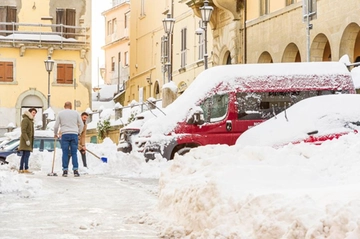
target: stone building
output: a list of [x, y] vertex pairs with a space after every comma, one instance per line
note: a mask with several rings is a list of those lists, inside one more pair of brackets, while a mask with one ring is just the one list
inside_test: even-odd
[[[63, 108], [65, 100], [73, 102], [73, 108], [79, 111], [84, 111], [91, 106], [91, 61], [90, 46], [91, 0], [81, 0], [77, 1], [65, 0], [60, 1], [54, 0], [39, 0], [35, 1], [21, 0], [1, 0], [0, 5], [0, 129], [5, 129], [10, 123], [19, 126], [23, 111], [33, 107], [39, 111], [34, 121], [46, 122], [42, 116], [44, 111], [51, 107], [55, 113]], [[51, 71], [46, 71], [44, 63], [45, 59], [53, 62], [53, 67]]]

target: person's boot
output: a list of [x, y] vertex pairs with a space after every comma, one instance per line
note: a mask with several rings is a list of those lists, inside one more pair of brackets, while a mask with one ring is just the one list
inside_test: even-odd
[[79, 177], [80, 175], [78, 171], [79, 170], [74, 170], [74, 177]]
[[62, 175], [63, 177], [67, 177], [68, 173], [68, 171], [67, 170], [63, 170], [63, 174]]

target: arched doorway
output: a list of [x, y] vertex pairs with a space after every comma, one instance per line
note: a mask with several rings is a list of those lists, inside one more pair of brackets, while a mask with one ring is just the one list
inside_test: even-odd
[[341, 39], [339, 51], [339, 58], [347, 54], [349, 56], [350, 62], [354, 62], [359, 55], [360, 57], [360, 38], [359, 33], [360, 29], [359, 25], [355, 23], [350, 23], [345, 29]]
[[231, 61], [231, 55], [230, 51], [226, 51], [225, 55], [224, 56], [225, 64], [227, 65], [231, 65], [232, 64]]
[[301, 62], [301, 58], [300, 53], [298, 47], [293, 43], [291, 43], [285, 48], [284, 53], [282, 58], [282, 62]]
[[310, 57], [311, 61], [317, 61], [315, 62], [322, 61], [331, 61], [332, 59], [331, 49], [329, 41], [327, 37], [323, 34], [318, 34], [314, 39], [311, 45], [310, 52]]
[[161, 97], [160, 93], [159, 84], [158, 80], [157, 79], [154, 84], [154, 89], [153, 87], [154, 94], [153, 94], [155, 99], [160, 99]]
[[258, 60], [258, 63], [273, 63], [273, 60], [269, 52], [265, 51], [267, 52], [263, 52], [260, 56]]
[[39, 125], [43, 125], [44, 119], [43, 113], [45, 107], [44, 107], [47, 103], [47, 98], [40, 92], [36, 90], [28, 90], [19, 95], [15, 106], [16, 110], [16, 123], [19, 127], [22, 119], [22, 114], [27, 110], [31, 108], [33, 108], [37, 109], [37, 113], [34, 120], [35, 126]]

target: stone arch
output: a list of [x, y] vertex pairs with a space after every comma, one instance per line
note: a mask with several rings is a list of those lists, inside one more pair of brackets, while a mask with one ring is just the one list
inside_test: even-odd
[[231, 51], [226, 47], [228, 46], [223, 46], [219, 52], [220, 52], [219, 55], [219, 65], [233, 64], [234, 63], [233, 56], [231, 53]]
[[341, 38], [339, 50], [339, 58], [346, 54], [349, 56], [350, 62], [354, 62], [355, 59], [359, 56], [360, 56], [360, 38], [359, 34], [360, 28], [358, 24], [356, 23], [350, 23], [345, 29]]
[[228, 55], [230, 52], [231, 60], [231, 64], [239, 64], [240, 48], [240, 43], [239, 39], [241, 39], [240, 33], [239, 33], [238, 29], [240, 29], [240, 25], [239, 21], [234, 21], [218, 30], [218, 34], [213, 40], [213, 65], [221, 65], [226, 64]]
[[314, 62], [325, 61], [331, 61], [332, 57], [330, 44], [328, 39], [325, 35], [321, 33], [316, 36], [313, 41], [310, 48], [310, 61]]
[[280, 62], [301, 62], [301, 57], [300, 52], [296, 44], [292, 43], [291, 43], [286, 46], [286, 47], [283, 54], [282, 61]]
[[225, 54], [224, 61], [226, 65], [231, 65], [232, 63], [232, 59], [230, 51], [227, 51]]
[[260, 56], [258, 60], [258, 63], [273, 63], [273, 60], [269, 52], [265, 51], [266, 52], [263, 52]]
[[154, 84], [153, 93], [153, 94], [155, 99], [159, 99], [161, 98], [161, 94], [160, 90], [159, 81], [157, 78]]
[[29, 108], [33, 107], [37, 109], [37, 114], [35, 119], [39, 118], [38, 117], [42, 118], [43, 110], [47, 104], [47, 99], [45, 95], [39, 91], [35, 89], [30, 89], [20, 94], [17, 99], [15, 106], [16, 112], [16, 125], [20, 125], [21, 120], [22, 108], [24, 107]]

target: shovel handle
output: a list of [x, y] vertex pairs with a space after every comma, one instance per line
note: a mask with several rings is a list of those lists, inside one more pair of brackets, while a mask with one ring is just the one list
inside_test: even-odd
[[101, 158], [94, 153], [87, 149], [85, 150], [97, 158], [101, 160]]

